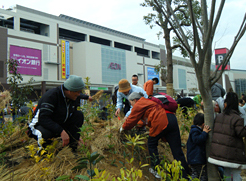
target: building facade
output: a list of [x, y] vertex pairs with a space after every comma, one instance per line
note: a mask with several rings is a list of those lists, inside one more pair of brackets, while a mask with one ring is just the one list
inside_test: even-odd
[[[22, 75], [24, 85], [32, 76], [35, 81], [33, 85], [35, 89], [41, 89], [43, 93], [49, 88], [60, 85], [67, 79], [69, 75], [74, 74], [84, 78], [89, 77], [90, 85], [90, 90], [100, 90], [111, 91], [112, 87], [119, 82], [120, 79], [127, 78], [131, 83], [131, 76], [136, 73], [139, 77], [139, 83], [141, 84], [154, 77], [161, 78], [154, 70], [155, 65], [161, 64], [166, 65], [166, 53], [164, 45], [158, 45], [146, 42], [145, 39], [125, 33], [91, 23], [65, 15], [56, 16], [42, 12], [18, 5], [8, 9], [0, 9], [0, 83], [7, 84], [6, 79], [9, 75], [5, 64], [8, 59], [16, 59], [19, 63], [18, 69]], [[174, 88], [177, 93], [182, 90], [186, 95], [199, 93], [195, 73], [189, 60], [179, 57], [173, 56], [173, 76], [174, 80], [173, 84]], [[160, 81], [159, 85], [155, 85], [155, 89], [165, 92], [166, 88], [164, 81]]]

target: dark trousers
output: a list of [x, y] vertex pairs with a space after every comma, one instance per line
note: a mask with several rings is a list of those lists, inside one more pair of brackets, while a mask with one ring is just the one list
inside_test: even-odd
[[207, 178], [207, 166], [205, 165], [191, 165], [191, 173], [192, 171], [191, 175], [192, 179], [197, 178], [201, 179], [199, 180], [201, 181], [205, 181], [209, 180]]
[[155, 167], [156, 165], [160, 164], [158, 149], [157, 148], [159, 139], [160, 139], [163, 137], [165, 137], [170, 146], [174, 159], [178, 160], [176, 161], [181, 161], [181, 164], [184, 168], [183, 173], [183, 177], [186, 178], [188, 173], [189, 173], [189, 168], [187, 163], [183, 152], [181, 148], [181, 141], [179, 128], [176, 116], [173, 114], [167, 113], [168, 122], [169, 122], [166, 128], [160, 134], [155, 137], [153, 137], [149, 136], [148, 141], [148, 145], [149, 153], [151, 157], [151, 167]]
[[[80, 129], [78, 129], [82, 126], [84, 119], [83, 113], [81, 111], [77, 111], [73, 113], [71, 117], [69, 117], [65, 123], [61, 124], [62, 128], [66, 131], [70, 138], [69, 143], [69, 145], [72, 149], [74, 152], [77, 148], [78, 142], [80, 135], [79, 133]], [[38, 130], [42, 133], [42, 138], [43, 138], [45, 142], [42, 146], [42, 147], [46, 147], [47, 145], [51, 143], [51, 139], [54, 138], [62, 136], [59, 134], [54, 133], [40, 125], [39, 125], [35, 127]], [[37, 137], [36, 138], [37, 140]]]
[[123, 111], [126, 116], [126, 113], [130, 110], [131, 106], [129, 101], [128, 100], [124, 98], [123, 103], [124, 106]]

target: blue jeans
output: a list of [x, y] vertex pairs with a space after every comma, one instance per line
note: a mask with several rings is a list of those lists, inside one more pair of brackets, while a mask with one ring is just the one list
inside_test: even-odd
[[174, 114], [168, 113], [167, 112], [168, 123], [167, 127], [161, 133], [155, 137], [153, 137], [149, 136], [148, 141], [148, 145], [149, 153], [151, 157], [151, 167], [153, 167], [153, 169], [156, 165], [160, 164], [160, 161], [158, 155], [159, 155], [158, 150], [157, 148], [159, 139], [160, 139], [163, 137], [165, 137], [171, 149], [174, 159], [178, 160], [176, 161], [181, 161], [181, 165], [184, 167], [183, 174], [183, 178], [186, 178], [189, 173], [189, 168], [187, 163], [183, 152], [181, 148], [181, 143], [180, 132], [176, 116]]

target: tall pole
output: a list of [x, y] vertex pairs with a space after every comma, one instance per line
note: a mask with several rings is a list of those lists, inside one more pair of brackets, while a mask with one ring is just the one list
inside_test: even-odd
[[225, 72], [223, 72], [222, 77], [222, 85], [226, 92], [227, 92], [226, 89], [227, 91], [226, 86], [226, 81], [225, 76]]

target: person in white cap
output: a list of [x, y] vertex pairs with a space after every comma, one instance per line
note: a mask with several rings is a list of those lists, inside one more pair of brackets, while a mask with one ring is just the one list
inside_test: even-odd
[[[28, 136], [35, 138], [38, 142], [39, 146], [39, 150], [51, 143], [51, 139], [55, 137], [61, 137], [63, 142], [63, 146], [69, 145], [73, 151], [76, 151], [80, 135], [79, 134], [79, 128], [83, 125], [84, 117], [82, 112], [77, 110], [77, 108], [80, 104], [80, 99], [87, 99], [92, 100], [91, 97], [83, 94], [80, 92], [84, 89], [85, 85], [81, 77], [74, 75], [70, 75], [70, 77], [65, 81], [63, 85], [49, 90], [45, 93], [39, 101], [32, 120], [29, 126]], [[46, 142], [41, 146], [40, 141], [43, 139]]]

